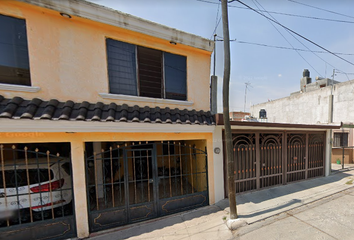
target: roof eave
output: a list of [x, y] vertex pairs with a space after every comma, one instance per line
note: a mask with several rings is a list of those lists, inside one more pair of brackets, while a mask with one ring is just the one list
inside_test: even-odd
[[83, 18], [102, 23], [126, 29], [166, 40], [204, 50], [210, 52], [212, 52], [214, 48], [214, 42], [196, 35], [191, 34], [153, 22], [124, 13], [116, 10], [83, 0], [62, 0], [58, 1], [54, 0], [16, 0], [18, 1], [49, 9], [74, 16]]
[[[279, 123], [261, 122], [257, 122], [237, 121], [230, 121], [230, 125], [233, 126], [246, 126], [250, 127], [269, 128], [276, 128], [297, 129], [321, 129], [325, 130], [330, 129], [340, 129], [342, 126], [342, 124], [303, 124], [283, 123]], [[223, 118], [223, 114], [216, 114], [216, 125], [223, 126], [224, 124]]]

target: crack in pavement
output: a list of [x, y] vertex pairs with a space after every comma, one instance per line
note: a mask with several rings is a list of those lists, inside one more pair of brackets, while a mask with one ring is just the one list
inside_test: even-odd
[[312, 227], [313, 228], [314, 228], [319, 231], [325, 234], [326, 235], [327, 235], [333, 238], [334, 239], [339, 240], [339, 239], [331, 235], [315, 226], [307, 222], [302, 220], [294, 215], [290, 214], [292, 213], [286, 213], [290, 216], [293, 217], [303, 223], [307, 225]]

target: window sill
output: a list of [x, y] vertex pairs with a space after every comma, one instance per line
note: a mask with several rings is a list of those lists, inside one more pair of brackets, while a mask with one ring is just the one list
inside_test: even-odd
[[105, 99], [126, 100], [144, 102], [159, 103], [168, 104], [187, 105], [192, 105], [195, 103], [188, 101], [175, 100], [167, 99], [158, 99], [146, 97], [131, 96], [127, 95], [115, 94], [103, 93], [99, 93], [100, 97], [104, 98]]
[[18, 85], [6, 84], [0, 83], [0, 90], [8, 90], [12, 91], [29, 92], [36, 92], [40, 91], [41, 88], [39, 87], [28, 86]]

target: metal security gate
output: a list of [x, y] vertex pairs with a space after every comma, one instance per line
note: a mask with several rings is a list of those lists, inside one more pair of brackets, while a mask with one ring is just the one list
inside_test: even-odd
[[260, 176], [260, 186], [261, 188], [275, 185], [282, 184], [282, 174], [283, 176], [282, 169], [283, 164], [282, 149], [282, 134], [276, 133], [274, 134], [260, 134]]
[[132, 223], [203, 206], [208, 204], [207, 165], [207, 153], [191, 145], [187, 145], [180, 142], [148, 142], [133, 144], [119, 143], [100, 153], [94, 153], [91, 157], [86, 157], [88, 198], [90, 230], [92, 232]]
[[[269, 132], [233, 133], [233, 147], [235, 163], [235, 177], [236, 193], [243, 192], [286, 183], [324, 175], [324, 163], [325, 149], [324, 145], [325, 139], [325, 132], [316, 133], [284, 132], [270, 132]], [[225, 196], [227, 196], [227, 181], [225, 181]]]
[[[233, 148], [235, 163], [235, 176], [236, 192], [242, 192], [255, 189], [257, 188], [256, 182], [257, 184], [256, 167], [257, 167], [256, 160], [256, 143], [255, 134], [242, 134], [234, 136], [233, 140], [234, 148]], [[223, 175], [226, 176], [226, 174]]]
[[0, 239], [66, 239], [76, 236], [75, 219], [73, 211], [73, 198], [71, 168], [71, 163], [69, 158], [59, 156], [59, 154], [55, 155], [51, 155], [49, 151], [45, 152], [41, 152], [36, 148], [32, 150], [26, 146], [22, 149], [17, 149], [15, 145], [10, 148], [0, 145]]
[[287, 182], [297, 181], [299, 180], [306, 179], [306, 153], [307, 145], [306, 143], [307, 139], [306, 134], [287, 134]]
[[308, 153], [308, 170], [307, 177], [310, 178], [324, 175], [324, 167], [325, 145], [325, 136], [322, 134], [309, 134]]

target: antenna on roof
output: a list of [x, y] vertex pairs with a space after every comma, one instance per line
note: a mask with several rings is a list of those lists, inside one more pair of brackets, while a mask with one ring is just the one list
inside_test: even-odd
[[244, 106], [244, 111], [245, 113], [246, 103], [247, 91], [249, 88], [249, 87], [253, 88], [251, 85], [251, 83], [249, 81], [245, 83], [245, 91]]

